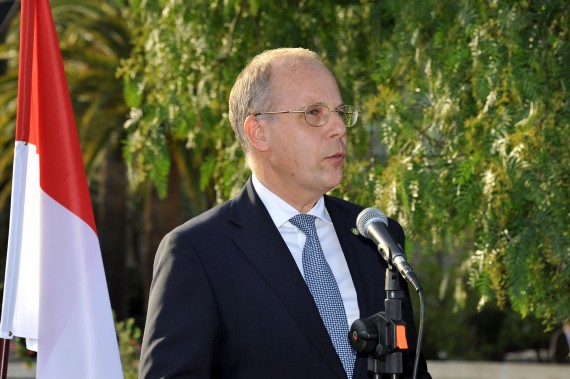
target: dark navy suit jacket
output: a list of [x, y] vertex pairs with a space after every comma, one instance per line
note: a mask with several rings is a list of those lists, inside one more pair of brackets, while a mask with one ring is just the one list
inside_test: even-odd
[[[178, 227], [164, 238], [157, 252], [141, 355], [140, 379], [170, 378], [238, 378], [247, 379], [346, 378], [341, 362], [336, 353], [306, 284], [287, 246], [249, 180], [240, 194], [234, 199], [210, 210]], [[325, 196], [325, 205], [332, 219], [356, 289], [362, 319], [384, 309], [384, 285], [386, 264], [371, 241], [353, 233], [357, 216], [363, 208], [337, 198]], [[406, 378], [411, 378], [416, 338], [410, 301], [408, 296], [403, 304], [409, 349], [404, 361]], [[389, 219], [389, 230], [397, 241], [404, 247], [404, 233], [399, 224]], [[366, 357], [358, 357], [353, 378], [367, 378]], [[429, 378], [422, 358], [418, 378]]]

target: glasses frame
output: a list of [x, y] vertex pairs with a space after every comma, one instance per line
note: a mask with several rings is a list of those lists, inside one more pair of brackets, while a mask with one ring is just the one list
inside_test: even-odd
[[[344, 111], [345, 114], [351, 114], [355, 113], [354, 122], [350, 125], [345, 124], [346, 127], [349, 128], [355, 125], [358, 119], [358, 110], [355, 106], [349, 105], [342, 105], [331, 111], [329, 107], [323, 104], [313, 104], [299, 110], [274, 111], [262, 112], [255, 113], [254, 116], [257, 116], [267, 114], [274, 114], [297, 113], [303, 113], [306, 122], [311, 126], [316, 127], [320, 127], [324, 126], [328, 122], [330, 113], [334, 112], [338, 113], [344, 110], [341, 108], [346, 108], [348, 107], [350, 111]], [[313, 107], [324, 107], [327, 111], [326, 117], [323, 117], [324, 121], [321, 125], [315, 125], [309, 122], [307, 118], [307, 111]], [[344, 118], [343, 121], [344, 124]]]

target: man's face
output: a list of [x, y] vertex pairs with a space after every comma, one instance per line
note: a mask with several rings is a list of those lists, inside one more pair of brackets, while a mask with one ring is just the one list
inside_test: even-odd
[[[273, 115], [273, 122], [265, 122], [265, 134], [269, 148], [267, 153], [271, 169], [269, 175], [272, 184], [280, 186], [277, 192], [292, 197], [308, 198], [321, 195], [338, 185], [343, 177], [347, 141], [346, 128], [341, 117], [335, 112], [331, 112], [327, 123], [320, 127], [311, 126], [306, 121], [303, 113], [289, 113]], [[276, 107], [266, 111], [299, 110], [311, 105], [322, 104], [333, 110], [343, 104], [336, 80], [326, 68], [318, 64], [300, 62], [295, 70], [283, 65], [274, 65], [272, 80], [273, 95], [276, 100]]]

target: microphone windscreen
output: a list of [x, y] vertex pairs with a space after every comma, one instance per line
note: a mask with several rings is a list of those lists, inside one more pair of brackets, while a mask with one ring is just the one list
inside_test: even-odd
[[358, 215], [356, 223], [357, 223], [357, 228], [360, 234], [367, 238], [371, 238], [370, 237], [367, 230], [369, 225], [373, 222], [381, 222], [388, 226], [388, 219], [386, 215], [380, 210], [376, 208], [370, 207], [365, 209]]

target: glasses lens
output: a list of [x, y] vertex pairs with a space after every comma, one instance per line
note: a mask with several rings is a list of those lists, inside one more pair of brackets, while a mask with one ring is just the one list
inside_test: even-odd
[[305, 108], [305, 118], [308, 124], [318, 127], [319, 126], [323, 126], [327, 122], [329, 115], [329, 111], [327, 107], [323, 105], [313, 105]]
[[358, 116], [358, 111], [356, 107], [349, 105], [344, 105], [340, 107], [339, 107], [337, 111], [342, 118], [344, 123], [347, 127], [351, 127], [352, 126], [356, 123]]

